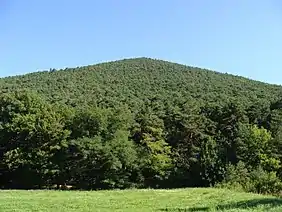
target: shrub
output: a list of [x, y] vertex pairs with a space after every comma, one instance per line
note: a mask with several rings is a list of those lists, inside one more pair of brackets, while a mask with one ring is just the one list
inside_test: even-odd
[[250, 177], [253, 185], [250, 191], [253, 192], [265, 194], [279, 194], [282, 189], [282, 184], [281, 180], [277, 177], [276, 172], [267, 172], [261, 168], [258, 168], [250, 173]]
[[222, 182], [216, 185], [216, 187], [225, 188], [241, 191], [249, 191], [252, 186], [251, 183], [250, 174], [244, 163], [240, 161], [237, 165], [232, 165], [230, 164], [226, 167], [225, 178]]
[[222, 182], [216, 185], [216, 187], [226, 188], [235, 190], [265, 194], [271, 194], [278, 195], [282, 189], [282, 184], [281, 180], [277, 177], [276, 172], [268, 172], [259, 167], [253, 170], [248, 170], [248, 169], [243, 162], [238, 162], [238, 165], [228, 165], [226, 169], [225, 178]]

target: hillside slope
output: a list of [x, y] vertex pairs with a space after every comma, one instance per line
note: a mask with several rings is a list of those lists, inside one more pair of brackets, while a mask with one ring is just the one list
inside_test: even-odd
[[280, 97], [281, 87], [234, 76], [152, 59], [130, 59], [71, 69], [30, 74], [16, 77], [4, 78], [0, 80], [0, 141], [0, 188], [45, 188], [67, 184], [79, 189], [105, 189], [138, 187], [149, 188], [205, 187], [220, 184], [226, 186], [238, 186], [247, 191], [263, 193], [279, 193], [282, 189], [282, 101]]
[[20, 88], [28, 88], [36, 91], [48, 97], [48, 100], [64, 102], [68, 104], [76, 105], [84, 102], [110, 106], [123, 102], [135, 107], [148, 98], [156, 98], [162, 101], [166, 101], [175, 102], [176, 99], [187, 99], [192, 98], [200, 102], [211, 102], [224, 103], [230, 100], [237, 100], [245, 104], [249, 104], [255, 101], [260, 100], [268, 101], [276, 99], [282, 90], [282, 87], [255, 81], [227, 74], [223, 74], [211, 71], [164, 61], [145, 58], [139, 58], [135, 59], [129, 59], [76, 68], [68, 68], [64, 70], [39, 72], [20, 76], [4, 78], [0, 79], [0, 91], [4, 92]]

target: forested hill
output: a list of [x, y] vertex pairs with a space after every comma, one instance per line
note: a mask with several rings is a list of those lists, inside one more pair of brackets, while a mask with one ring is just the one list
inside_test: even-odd
[[174, 63], [159, 60], [144, 58], [138, 58], [136, 59], [128, 59], [75, 68], [67, 68], [63, 70], [50, 69], [50, 71], [38, 72], [21, 76], [11, 77], [0, 79], [0, 90], [5, 92], [20, 88], [28, 88], [37, 91], [47, 97], [52, 101], [58, 101], [73, 105], [78, 105], [85, 102], [100, 105], [111, 106], [123, 103], [129, 104], [132, 107], [138, 108], [142, 101], [152, 98], [156, 100], [173, 102], [187, 100], [191, 98], [195, 99], [199, 103], [204, 102], [217, 103], [221, 104], [235, 100], [244, 104], [252, 104], [258, 100], [267, 102], [275, 100], [282, 90], [282, 87], [255, 81], [227, 74], [223, 74], [198, 68], [186, 66]]
[[281, 87], [251, 80], [244, 78], [157, 60], [141, 58], [129, 59], [89, 66], [63, 70], [53, 70], [0, 79], [0, 188], [43, 188], [64, 185], [70, 185], [79, 189], [127, 188], [132, 187], [144, 188], [151, 187], [159, 188], [220, 185], [239, 187], [246, 191], [254, 191], [262, 193], [279, 193], [282, 189], [282, 110]]

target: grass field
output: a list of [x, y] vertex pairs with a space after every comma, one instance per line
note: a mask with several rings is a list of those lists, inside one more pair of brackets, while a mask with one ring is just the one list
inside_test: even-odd
[[63, 211], [67, 212], [74, 211], [91, 211], [95, 212], [104, 211], [123, 211], [127, 212], [142, 211], [172, 211], [177, 212], [192, 211], [196, 212], [201, 211], [259, 211], [282, 211], [282, 199], [268, 196], [236, 192], [227, 190], [215, 189], [200, 189], [195, 188], [191, 189], [163, 190], [135, 190], [113, 191], [49, 191], [39, 190], [35, 191], [4, 190], [0, 191], [0, 212], [13, 211], [26, 211], [30, 212], [37, 211], [51, 211], [58, 212]]

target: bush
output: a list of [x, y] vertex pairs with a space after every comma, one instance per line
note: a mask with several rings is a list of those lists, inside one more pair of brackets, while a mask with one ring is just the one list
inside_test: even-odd
[[253, 185], [250, 191], [253, 192], [265, 194], [279, 194], [282, 189], [282, 184], [281, 180], [277, 177], [276, 172], [267, 172], [262, 169], [263, 168], [259, 168], [251, 172], [250, 177]]
[[243, 162], [240, 162], [236, 165], [231, 165], [227, 166], [225, 175], [225, 179], [220, 183], [215, 186], [217, 187], [226, 188], [235, 190], [240, 191], [251, 192], [265, 194], [272, 194], [277, 195], [281, 192], [282, 188], [282, 184], [281, 180], [277, 177], [276, 172], [268, 172], [259, 167], [253, 170], [248, 170], [248, 169]]
[[231, 164], [226, 167], [225, 178], [222, 182], [216, 185], [216, 187], [225, 188], [231, 189], [239, 191], [247, 191], [251, 190], [252, 185], [251, 184], [250, 174], [244, 163], [240, 161], [236, 166]]

